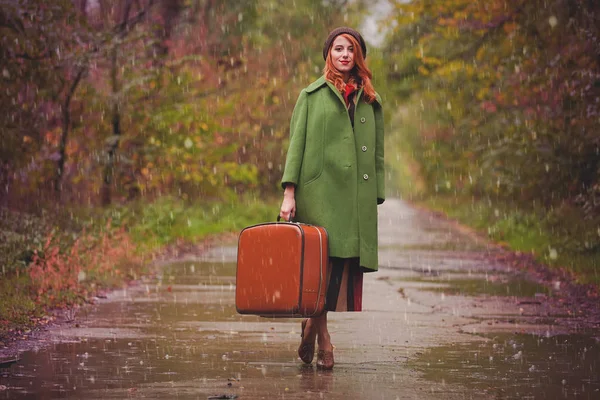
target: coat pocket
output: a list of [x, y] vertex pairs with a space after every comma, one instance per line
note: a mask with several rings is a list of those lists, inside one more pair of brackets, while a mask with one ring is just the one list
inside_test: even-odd
[[323, 170], [324, 146], [325, 145], [324, 136], [325, 132], [322, 130], [313, 130], [308, 132], [305, 144], [305, 150], [302, 165], [302, 175], [304, 184], [307, 185], [317, 180], [321, 175]]
[[304, 171], [304, 184], [307, 185], [315, 181], [320, 177], [323, 170], [323, 153], [322, 149], [318, 149], [317, 152], [311, 153], [310, 159], [305, 159], [303, 163]]

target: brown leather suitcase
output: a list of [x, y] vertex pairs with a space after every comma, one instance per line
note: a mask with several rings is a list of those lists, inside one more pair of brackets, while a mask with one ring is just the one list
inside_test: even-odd
[[260, 224], [248, 227], [240, 232], [238, 244], [236, 282], [236, 306], [238, 313], [275, 317], [307, 317], [318, 316], [324, 311], [327, 286], [328, 248], [328, 239], [326, 230], [322, 227], [290, 222]]

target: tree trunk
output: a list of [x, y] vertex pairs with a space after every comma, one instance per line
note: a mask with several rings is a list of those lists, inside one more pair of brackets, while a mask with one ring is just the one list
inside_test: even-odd
[[112, 187], [114, 179], [114, 173], [115, 155], [119, 144], [121, 133], [119, 100], [118, 102], [119, 85], [117, 73], [118, 73], [118, 48], [116, 44], [111, 53], [111, 75], [112, 97], [112, 135], [109, 140], [107, 146], [107, 159], [103, 174], [103, 186], [101, 192], [101, 201], [103, 206], [111, 205], [112, 200]]
[[[112, 201], [112, 189], [114, 185], [115, 156], [118, 148], [121, 136], [121, 123], [119, 94], [118, 69], [118, 57], [119, 43], [127, 34], [129, 15], [133, 4], [133, 0], [127, 0], [124, 5], [122, 21], [117, 27], [116, 35], [120, 40], [114, 42], [111, 52], [111, 72], [110, 76], [111, 80], [112, 96], [112, 135], [109, 139], [107, 145], [107, 158], [103, 173], [103, 181], [101, 191], [101, 203], [104, 207], [110, 205]], [[139, 12], [142, 16], [147, 10]]]
[[70, 102], [87, 68], [82, 66], [78, 70], [74, 80], [71, 85], [67, 93], [63, 104], [62, 115], [62, 133], [59, 146], [59, 158], [57, 162], [57, 174], [54, 181], [54, 188], [55, 192], [60, 193], [62, 190], [62, 179], [64, 171], [64, 166], [66, 159], [66, 148], [70, 126], [71, 117]]

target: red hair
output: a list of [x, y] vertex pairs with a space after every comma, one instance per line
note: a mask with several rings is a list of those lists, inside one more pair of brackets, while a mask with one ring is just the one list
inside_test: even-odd
[[[350, 72], [350, 78], [348, 82], [359, 88], [362, 87], [365, 101], [370, 104], [376, 100], [375, 90], [371, 82], [372, 77], [372, 73], [367, 66], [361, 47], [357, 40], [352, 36], [348, 34], [339, 35], [350, 41], [353, 47], [354, 59], [355, 65]], [[326, 62], [323, 72], [326, 79], [334, 85], [340, 92], [344, 92], [346, 84], [340, 71], [335, 67], [331, 58], [331, 51], [329, 50], [327, 55]]]

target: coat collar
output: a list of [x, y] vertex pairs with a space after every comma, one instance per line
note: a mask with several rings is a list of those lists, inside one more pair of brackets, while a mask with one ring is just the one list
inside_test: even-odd
[[315, 91], [327, 83], [327, 82], [324, 76], [321, 76], [321, 77], [312, 83], [306, 88], [306, 92], [309, 93], [311, 93]]
[[[305, 89], [307, 93], [311, 93], [315, 91], [321, 87], [325, 85], [329, 86], [334, 92], [343, 104], [345, 104], [344, 100], [341, 93], [337, 89], [333, 84], [325, 79], [323, 74], [321, 77], [312, 83]], [[381, 106], [382, 102], [381, 97], [376, 92], [376, 100]], [[358, 93], [357, 99], [361, 97], [363, 89], [361, 88]]]

